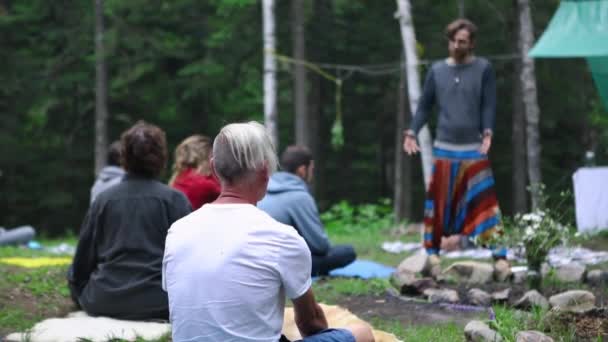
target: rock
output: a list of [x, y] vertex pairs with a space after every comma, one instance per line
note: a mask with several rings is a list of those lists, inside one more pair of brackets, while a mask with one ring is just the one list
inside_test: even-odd
[[464, 333], [466, 341], [471, 342], [491, 342], [498, 342], [502, 341], [502, 337], [495, 331], [491, 329], [484, 323], [480, 321], [472, 321], [466, 324], [464, 329]]
[[486, 292], [482, 290], [477, 288], [474, 288], [469, 290], [467, 295], [470, 303], [475, 305], [484, 306], [488, 306], [490, 305], [492, 300], [492, 296]]
[[398, 289], [401, 291], [404, 286], [408, 286], [410, 285], [417, 280], [416, 275], [413, 273], [406, 271], [404, 271], [397, 269], [391, 276], [390, 282]]
[[494, 267], [494, 277], [497, 281], [502, 282], [503, 282], [510, 278], [512, 275], [510, 263], [506, 260], [502, 259], [500, 259], [495, 262]]
[[529, 309], [535, 306], [541, 307], [541, 308], [545, 309], [549, 307], [549, 303], [545, 297], [536, 290], [532, 290], [525, 293], [519, 300], [515, 302], [513, 306], [520, 309]]
[[427, 265], [428, 259], [429, 257], [425, 251], [421, 251], [410, 256], [404, 259], [397, 267], [397, 271], [414, 273], [419, 273], [423, 271]]
[[521, 331], [516, 334], [516, 342], [553, 342], [554, 340], [550, 337], [540, 332], [536, 331]]
[[563, 282], [581, 282], [586, 270], [585, 266], [578, 263], [569, 263], [556, 268], [555, 277], [559, 280]]
[[580, 290], [571, 290], [550, 297], [549, 302], [553, 309], [561, 311], [572, 312], [580, 313], [588, 311], [595, 308], [595, 298], [594, 294], [588, 291]]
[[447, 289], [435, 289], [431, 288], [426, 290], [422, 293], [427, 296], [429, 300], [433, 303], [458, 303], [460, 300], [458, 294], [455, 290]]
[[427, 260], [427, 262], [423, 270], [422, 269], [422, 274], [425, 276], [429, 276], [436, 279], [437, 277], [441, 275], [441, 269], [440, 260], [439, 256], [435, 255], [430, 255]]
[[608, 283], [608, 272], [600, 270], [592, 270], [587, 273], [585, 281], [589, 284], [595, 286], [600, 285], [604, 285]]
[[423, 294], [425, 290], [438, 287], [437, 283], [433, 279], [429, 278], [423, 278], [421, 279], [417, 279], [410, 284], [404, 284], [401, 288], [401, 293], [405, 295], [416, 296]]
[[494, 269], [492, 265], [485, 263], [478, 262], [472, 261], [461, 261], [453, 264], [444, 271], [444, 273], [449, 274], [455, 274], [459, 276], [462, 280], [470, 284], [483, 284], [487, 283], [491, 281], [493, 277]]
[[511, 288], [508, 288], [501, 291], [497, 291], [493, 293], [491, 295], [493, 302], [500, 303], [504, 303], [508, 302], [511, 290]]
[[512, 282], [515, 284], [520, 284], [525, 282], [527, 278], [528, 271], [526, 270], [520, 270], [516, 271], [513, 271], [512, 276]]

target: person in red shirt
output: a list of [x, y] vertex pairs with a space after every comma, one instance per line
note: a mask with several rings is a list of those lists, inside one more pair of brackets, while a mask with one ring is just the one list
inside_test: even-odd
[[191, 203], [193, 210], [200, 208], [204, 204], [214, 201], [220, 194], [220, 185], [217, 179], [212, 175], [210, 167], [210, 159], [212, 151], [212, 143], [209, 137], [201, 135], [192, 135], [180, 143], [175, 150], [175, 161], [173, 167], [173, 174], [169, 183], [170, 186], [184, 193]]

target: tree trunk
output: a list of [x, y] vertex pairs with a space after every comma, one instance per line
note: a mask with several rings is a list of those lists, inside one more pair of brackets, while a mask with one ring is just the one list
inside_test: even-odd
[[95, 30], [96, 84], [95, 92], [96, 96], [95, 119], [95, 176], [106, 163], [108, 143], [107, 134], [108, 108], [107, 101], [107, 72], [104, 45], [104, 0], [95, 0]]
[[263, 14], [263, 33], [264, 55], [264, 115], [265, 125], [270, 135], [276, 149], [279, 151], [278, 129], [278, 124], [276, 78], [276, 60], [274, 56], [275, 51], [275, 32], [274, 9], [274, 0], [262, 0]]
[[458, 0], [458, 14], [459, 18], [465, 18], [465, 1], [463, 0]]
[[412, 199], [411, 184], [411, 164], [409, 158], [405, 158], [405, 154], [402, 147], [403, 141], [403, 132], [406, 128], [406, 122], [405, 118], [408, 113], [406, 102], [406, 89], [405, 72], [401, 71], [397, 97], [398, 101], [396, 115], [395, 156], [394, 199], [393, 200], [395, 221], [400, 222], [407, 218], [411, 218], [411, 203]]
[[531, 190], [531, 201], [532, 209], [537, 209], [540, 202], [539, 187], [542, 182], [540, 165], [541, 161], [541, 149], [539, 131], [539, 125], [540, 113], [537, 100], [537, 92], [534, 60], [527, 54], [531, 48], [534, 40], [531, 16], [530, 5], [528, 0], [518, 0], [520, 48], [522, 67], [520, 79], [522, 95], [524, 106], [526, 122], [526, 141], [528, 174]]
[[[312, 136], [310, 128], [310, 119], [307, 106], [307, 80], [306, 69], [304, 65], [299, 63], [294, 65], [294, 90], [295, 136], [297, 144], [306, 146], [312, 148], [311, 140]], [[293, 55], [296, 60], [306, 60], [305, 32], [305, 17], [304, 0], [292, 0], [292, 15]]]
[[[323, 121], [323, 109], [324, 97], [321, 95], [327, 93], [324, 88], [324, 81], [320, 76], [315, 73], [310, 73], [307, 78], [310, 83], [310, 90], [308, 93], [308, 111], [310, 119], [309, 128], [311, 136], [311, 148], [315, 161], [314, 176], [310, 188], [318, 202], [322, 204], [327, 197], [327, 193], [325, 185], [326, 175], [324, 171], [327, 158], [327, 149], [319, 148], [325, 146], [325, 142], [329, 143], [326, 133], [326, 126]], [[308, 54], [311, 60], [324, 60], [329, 52], [325, 47], [323, 37], [324, 33], [332, 30], [333, 14], [333, 10], [332, 3], [324, 0], [315, 0], [313, 6], [313, 13], [312, 17], [319, 18], [309, 27], [310, 46], [311, 48]]]
[[[522, 70], [522, 63], [520, 59], [515, 59], [513, 65], [512, 111], [512, 190], [512, 209], [513, 213], [523, 213], [527, 212], [527, 193], [526, 189], [527, 179], [526, 156], [525, 116], [522, 98], [521, 84], [519, 80]], [[515, 50], [519, 50], [519, 45], [518, 32], [519, 28], [518, 19], [515, 22], [515, 29], [514, 40]], [[514, 0], [515, 4], [514, 8], [517, 8], [516, 0]]]
[[[415, 115], [421, 93], [418, 57], [416, 51], [416, 42], [411, 12], [411, 8], [409, 0], [397, 0], [398, 10], [395, 16], [399, 19], [405, 55], [405, 61], [407, 73], [407, 84], [411, 115]], [[430, 183], [432, 168], [432, 140], [427, 124], [420, 131], [418, 135], [418, 141], [420, 142], [422, 166], [424, 178], [425, 189], [427, 189]]]

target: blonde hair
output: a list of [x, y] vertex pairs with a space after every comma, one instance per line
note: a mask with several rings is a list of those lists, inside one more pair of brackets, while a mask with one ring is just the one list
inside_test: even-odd
[[270, 174], [276, 171], [278, 163], [274, 145], [264, 126], [257, 122], [253, 121], [246, 123], [236, 123], [227, 125], [223, 127], [218, 135], [215, 139], [213, 147], [213, 155], [215, 172], [222, 182], [233, 183], [246, 180], [251, 173], [266, 167]]
[[211, 140], [209, 137], [201, 135], [192, 135], [181, 142], [175, 149], [175, 161], [173, 165], [173, 174], [168, 184], [172, 185], [176, 178], [180, 173], [189, 168], [197, 169], [197, 171], [204, 175], [208, 175], [212, 173], [209, 165], [209, 161], [212, 149]]

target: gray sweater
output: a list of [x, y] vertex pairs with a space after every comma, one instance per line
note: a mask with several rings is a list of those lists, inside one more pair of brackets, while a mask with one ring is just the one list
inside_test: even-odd
[[495, 118], [496, 100], [496, 86], [494, 72], [490, 63], [484, 58], [476, 57], [471, 63], [450, 65], [444, 60], [433, 64], [426, 76], [423, 92], [410, 128], [417, 133], [421, 128], [428, 121], [433, 104], [437, 103], [439, 114], [436, 135], [437, 141], [459, 144], [477, 143], [481, 141], [481, 135], [486, 129], [493, 130]]
[[276, 172], [271, 177], [269, 182], [266, 196], [256, 205], [276, 220], [284, 224], [294, 227], [297, 231], [304, 239], [310, 250], [312, 255], [323, 256], [327, 254], [330, 248], [330, 242], [319, 217], [319, 213], [315, 202], [307, 187], [306, 183], [297, 175], [287, 172]]

